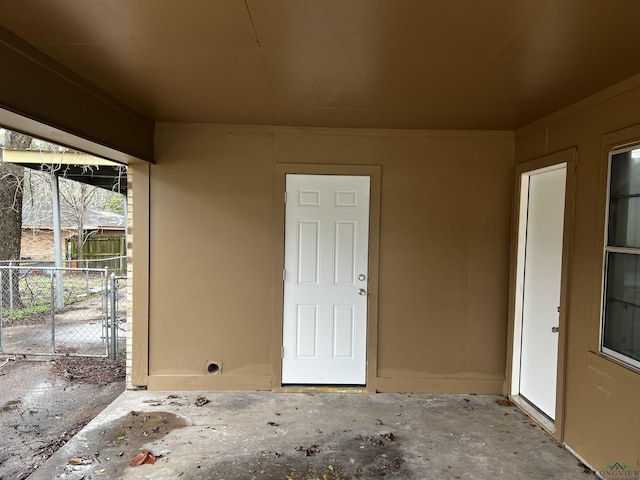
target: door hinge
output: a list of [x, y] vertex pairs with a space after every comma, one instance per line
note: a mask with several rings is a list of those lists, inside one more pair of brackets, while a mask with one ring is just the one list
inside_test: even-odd
[[286, 205], [287, 201], [287, 193], [285, 190], [284, 195], [284, 202]]
[[286, 269], [283, 269], [283, 274], [282, 278], [284, 282], [286, 279]]
[[281, 349], [281, 359], [285, 358], [284, 357], [284, 346], [282, 346]]

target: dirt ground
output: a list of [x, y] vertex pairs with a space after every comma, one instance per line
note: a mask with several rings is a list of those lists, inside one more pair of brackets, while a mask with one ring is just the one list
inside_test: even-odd
[[125, 390], [123, 363], [100, 358], [68, 357], [57, 357], [53, 359], [9, 358], [0, 356], [0, 480], [20, 480], [26, 478], [91, 420]]

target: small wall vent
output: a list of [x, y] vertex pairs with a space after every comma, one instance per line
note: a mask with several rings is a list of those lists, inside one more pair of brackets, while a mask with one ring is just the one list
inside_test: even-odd
[[209, 361], [211, 362], [207, 362], [207, 372], [212, 375], [217, 375], [221, 373], [222, 367], [222, 362], [214, 361]]

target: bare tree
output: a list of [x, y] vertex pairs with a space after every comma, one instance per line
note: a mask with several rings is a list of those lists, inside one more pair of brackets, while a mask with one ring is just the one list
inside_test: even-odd
[[[0, 260], [20, 260], [22, 225], [22, 210], [23, 192], [22, 185], [24, 174], [23, 167], [3, 162], [3, 149], [27, 150], [31, 144], [33, 137], [5, 130], [4, 147], [0, 149], [0, 226]], [[17, 285], [18, 275], [13, 278], [16, 283], [14, 290], [14, 303], [20, 303]], [[7, 304], [8, 299], [2, 298], [3, 305]], [[6, 294], [7, 289], [3, 289], [3, 298]]]
[[[75, 221], [78, 237], [78, 260], [84, 260], [83, 247], [87, 239], [85, 232], [85, 215], [88, 208], [107, 209], [122, 208], [122, 195], [116, 192], [92, 186], [65, 178], [68, 166], [59, 164], [41, 164], [38, 169], [25, 168], [2, 163], [2, 150], [0, 150], [0, 223], [3, 227], [0, 232], [0, 260], [19, 259], [22, 228], [22, 210], [23, 202], [28, 202], [29, 212], [36, 218], [40, 217], [39, 212], [51, 210], [51, 174], [57, 175], [60, 180], [59, 186], [60, 200], [66, 211]], [[74, 151], [65, 147], [17, 133], [0, 129], [0, 143], [4, 132], [5, 148], [16, 150], [33, 150], [63, 154]], [[89, 177], [97, 166], [85, 165], [86, 172]]]
[[16, 260], [20, 258], [20, 249], [22, 218], [21, 219], [22, 203], [22, 190], [23, 168], [19, 166], [2, 162], [0, 165], [0, 225], [2, 225], [0, 236], [0, 260]]
[[[41, 212], [51, 212], [51, 175], [56, 173], [59, 177], [59, 190], [61, 205], [65, 216], [74, 221], [73, 229], [78, 233], [78, 260], [84, 260], [83, 250], [79, 247], [86, 244], [88, 237], [85, 233], [85, 215], [88, 209], [115, 211], [117, 213], [123, 213], [123, 195], [106, 189], [92, 186], [65, 178], [65, 165], [56, 165], [42, 164], [39, 170], [25, 168], [23, 185], [24, 189], [24, 197], [23, 202], [28, 210], [30, 217], [34, 219], [42, 218]], [[92, 166], [86, 166], [88, 175]]]
[[84, 246], [87, 237], [84, 232], [84, 222], [85, 214], [97, 193], [98, 187], [87, 185], [88, 184], [69, 181], [60, 184], [60, 192], [61, 200], [70, 207], [71, 212], [77, 223], [78, 249], [78, 260], [84, 260]]
[[2, 228], [0, 232], [0, 260], [18, 260], [20, 256], [20, 249], [22, 218], [22, 183], [24, 175], [23, 167], [2, 162], [4, 149], [27, 150], [31, 143], [32, 137], [14, 132], [5, 131], [4, 148], [0, 149], [0, 224]]

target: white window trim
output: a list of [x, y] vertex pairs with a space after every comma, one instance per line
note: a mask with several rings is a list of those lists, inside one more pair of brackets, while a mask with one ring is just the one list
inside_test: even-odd
[[606, 201], [604, 243], [604, 249], [602, 271], [602, 282], [599, 337], [599, 349], [600, 353], [636, 370], [640, 370], [640, 361], [634, 359], [608, 348], [603, 345], [604, 337], [606, 301], [607, 283], [607, 262], [609, 253], [622, 253], [640, 255], [640, 248], [622, 247], [609, 246], [609, 221], [611, 186], [611, 177], [612, 159], [614, 155], [628, 152], [634, 150], [640, 149], [640, 143], [635, 144], [627, 147], [617, 149], [613, 149], [609, 152], [608, 159], [607, 182]]

